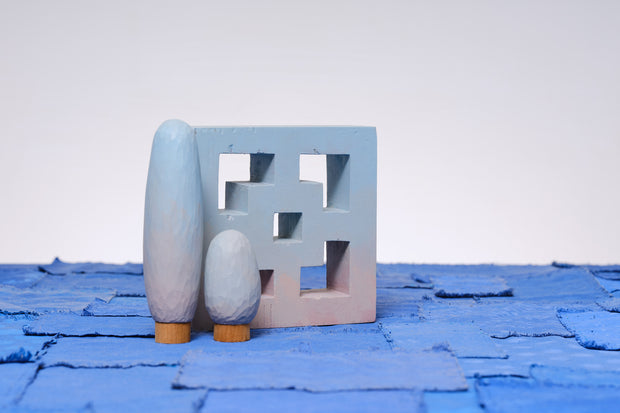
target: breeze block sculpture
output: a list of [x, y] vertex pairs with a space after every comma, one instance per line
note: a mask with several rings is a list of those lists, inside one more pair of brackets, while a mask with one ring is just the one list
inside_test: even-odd
[[[375, 320], [376, 304], [376, 187], [377, 183], [376, 130], [371, 127], [195, 127], [194, 131], [200, 162], [204, 216], [204, 245], [208, 246], [217, 233], [231, 229], [239, 231], [248, 238], [255, 252], [261, 279], [262, 293], [258, 312], [249, 327], [258, 328], [371, 322]], [[250, 154], [250, 180], [245, 182], [226, 182], [225, 209], [218, 209], [218, 175], [221, 156], [227, 154]], [[300, 158], [302, 154], [326, 154], [327, 198], [324, 208], [322, 183], [300, 180]], [[327, 257], [325, 289], [300, 290], [300, 275], [302, 267], [323, 265], [324, 245]], [[193, 325], [195, 329], [211, 329], [212, 323], [205, 309], [202, 287]], [[273, 236], [274, 214], [277, 214], [277, 236]]]

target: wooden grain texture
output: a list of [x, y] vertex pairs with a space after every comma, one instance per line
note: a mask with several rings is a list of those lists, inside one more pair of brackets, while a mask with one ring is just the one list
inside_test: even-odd
[[159, 343], [170, 344], [178, 344], [190, 342], [191, 330], [191, 323], [165, 323], [155, 322], [155, 341]]
[[249, 324], [232, 325], [214, 324], [214, 340], [222, 342], [242, 342], [250, 340], [250, 329]]

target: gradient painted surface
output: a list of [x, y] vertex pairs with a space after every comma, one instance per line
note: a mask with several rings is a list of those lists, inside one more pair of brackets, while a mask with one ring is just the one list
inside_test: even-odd
[[261, 282], [255, 255], [249, 240], [240, 231], [228, 230], [220, 233], [210, 243], [206, 256], [204, 268], [204, 293], [206, 308], [211, 318], [215, 323], [230, 325], [249, 324], [255, 317], [260, 303], [261, 293]]
[[[222, 230], [234, 229], [243, 233], [249, 240], [256, 255], [259, 270], [272, 270], [272, 292], [263, 294], [257, 315], [250, 327], [279, 327], [338, 324], [375, 321], [375, 312], [377, 153], [377, 135], [374, 127], [307, 127], [196, 127], [196, 139], [200, 160], [203, 202], [205, 214], [205, 246]], [[250, 154], [250, 180], [243, 182], [226, 182], [226, 208], [218, 209], [218, 178], [220, 154]], [[326, 156], [327, 182], [327, 206], [323, 207], [323, 188], [320, 182], [300, 180], [300, 154], [322, 154]], [[327, 242], [327, 288], [302, 290], [300, 284], [302, 267], [323, 265], [324, 242]], [[210, 324], [200, 299], [194, 324], [197, 328], [208, 329]], [[277, 237], [273, 236], [274, 213], [279, 213], [279, 226], [288, 229]]]
[[144, 256], [144, 279], [150, 309], [156, 321], [168, 323], [185, 323], [191, 321], [196, 308], [202, 268], [204, 224], [199, 161], [193, 128], [181, 121], [170, 120], [163, 123], [157, 131], [153, 140], [145, 195], [143, 252]]

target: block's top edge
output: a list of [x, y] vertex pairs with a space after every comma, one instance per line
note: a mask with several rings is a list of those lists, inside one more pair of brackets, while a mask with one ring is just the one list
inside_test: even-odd
[[343, 125], [265, 125], [255, 126], [251, 125], [237, 126], [219, 126], [215, 125], [207, 126], [199, 125], [201, 126], [192, 126], [193, 128], [198, 129], [205, 129], [212, 130], [227, 129], [225, 130], [234, 129], [244, 130], [253, 129], [284, 129], [288, 128], [293, 129], [376, 129], [376, 126], [365, 126]]

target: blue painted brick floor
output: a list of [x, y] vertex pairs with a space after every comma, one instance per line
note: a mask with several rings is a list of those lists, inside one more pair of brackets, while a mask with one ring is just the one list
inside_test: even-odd
[[[549, 266], [437, 265], [378, 264], [377, 273], [377, 322], [369, 324], [254, 330], [249, 343], [215, 343], [211, 333], [194, 333], [190, 344], [168, 345], [154, 343], [154, 326], [146, 303], [141, 265], [69, 264], [57, 260], [49, 265], [0, 265], [0, 411], [17, 412], [170, 412], [237, 412], [242, 411], [337, 412], [425, 412], [620, 411], [620, 266], [577, 266], [555, 263]], [[302, 289], [325, 287], [324, 268], [308, 267], [302, 275]]]

